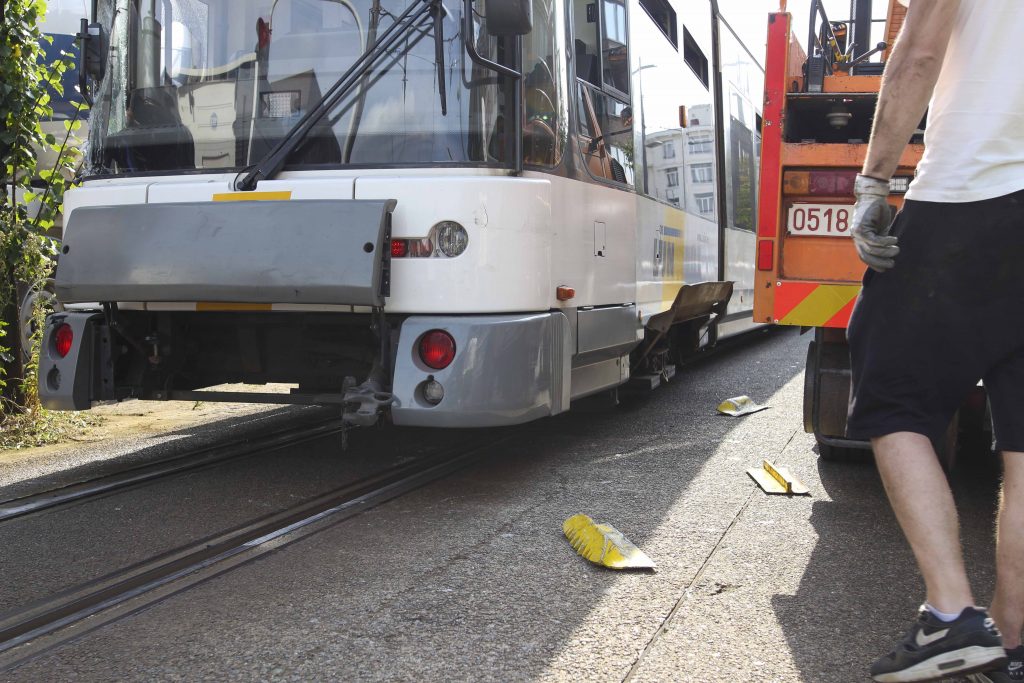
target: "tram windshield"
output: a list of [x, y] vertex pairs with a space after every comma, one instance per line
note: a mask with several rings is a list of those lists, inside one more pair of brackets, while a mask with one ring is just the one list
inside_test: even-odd
[[[81, 19], [89, 16], [90, 3], [86, 0], [48, 0], [43, 28], [47, 37], [39, 41], [44, 54], [43, 60], [48, 63], [52, 62], [64, 53], [71, 55], [73, 60], [77, 60], [76, 34], [80, 29]], [[65, 71], [61, 79], [63, 94], [51, 91], [52, 120], [65, 120], [88, 117], [88, 110], [78, 110], [78, 105], [82, 100], [77, 92], [78, 82], [78, 71], [76, 66]]]
[[[159, 171], [237, 169], [256, 163], [309, 111], [410, 4], [408, 0], [102, 0], [97, 19], [110, 31], [110, 55], [104, 79], [96, 90], [90, 158], [94, 175]], [[506, 133], [515, 117], [507, 116], [505, 90], [511, 82], [469, 60], [463, 44], [461, 2], [448, 2], [439, 37], [431, 19], [406, 32], [317, 125], [288, 158], [287, 168], [329, 168], [349, 165], [504, 164], [508, 158]], [[500, 39], [488, 34], [480, 16], [474, 16], [474, 45], [481, 55], [495, 61], [505, 61]], [[439, 43], [443, 60], [439, 67], [434, 55]], [[555, 79], [535, 87], [553, 89]], [[444, 93], [438, 88], [439, 74], [445, 83]]]

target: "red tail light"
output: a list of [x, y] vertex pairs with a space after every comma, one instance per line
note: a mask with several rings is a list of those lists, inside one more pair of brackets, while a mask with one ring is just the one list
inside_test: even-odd
[[391, 256], [397, 258], [406, 257], [408, 248], [406, 240], [394, 239], [391, 242]]
[[757, 269], [763, 271], [768, 271], [772, 270], [774, 253], [774, 243], [770, 240], [762, 240], [758, 242], [757, 253]]
[[453, 361], [456, 351], [455, 341], [450, 334], [441, 330], [431, 330], [422, 336], [419, 343], [419, 355], [423, 363], [432, 369], [439, 370], [446, 368]]
[[66, 323], [62, 323], [56, 330], [54, 334], [54, 343], [57, 354], [62, 358], [66, 357], [70, 351], [72, 346], [74, 334], [70, 325]]

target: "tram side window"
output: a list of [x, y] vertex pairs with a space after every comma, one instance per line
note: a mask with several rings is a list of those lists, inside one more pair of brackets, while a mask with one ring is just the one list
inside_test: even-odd
[[600, 86], [600, 57], [598, 39], [598, 7], [597, 2], [587, 2], [583, 0], [576, 0], [573, 4], [574, 11], [575, 53], [575, 64], [577, 77], [596, 86]]
[[756, 61], [742, 45], [729, 28], [723, 24], [720, 29], [723, 64], [723, 96], [725, 133], [725, 166], [727, 223], [730, 227], [751, 232], [756, 228], [758, 170], [760, 162], [760, 136], [758, 129], [757, 97], [763, 89], [763, 75]]
[[603, 63], [604, 67], [603, 78], [604, 84], [622, 93], [629, 93], [629, 64], [627, 44], [626, 8], [623, 0], [603, 0]]
[[525, 108], [526, 117], [523, 136], [524, 161], [529, 164], [552, 166], [560, 162], [564, 153], [565, 129], [568, 116], [566, 96], [566, 73], [565, 58], [558, 46], [559, 26], [555, 0], [533, 0], [534, 20], [533, 31], [524, 38]]
[[675, 11], [667, 0], [640, 0], [640, 4], [651, 19], [669, 40], [674, 47], [678, 47], [678, 34], [677, 17]]
[[625, 0], [572, 0], [573, 15], [578, 115], [580, 131], [580, 148], [590, 175], [633, 186], [636, 166], [632, 110], [628, 97], [630, 76], [626, 8]]
[[690, 33], [688, 29], [684, 26], [684, 57], [686, 62], [702, 82], [706, 88], [709, 87], [709, 63], [707, 58], [696, 41]]
[[[633, 100], [638, 131], [636, 170], [638, 188], [650, 197], [706, 218], [713, 218], [714, 195], [716, 184], [716, 172], [714, 154], [714, 102], [709, 90], [687, 65], [685, 57], [672, 39], [675, 16], [661, 10], [663, 3], [641, 0], [641, 6], [647, 11], [631, 14], [630, 39], [633, 52], [632, 73]], [[700, 3], [694, 3], [687, 18], [696, 25], [706, 25], [708, 35], [711, 27], [710, 4], [701, 16], [697, 8]]]

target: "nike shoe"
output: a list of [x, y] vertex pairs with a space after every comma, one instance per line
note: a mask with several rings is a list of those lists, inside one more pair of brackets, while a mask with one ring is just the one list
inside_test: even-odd
[[894, 651], [876, 661], [870, 669], [872, 679], [881, 683], [896, 683], [940, 680], [947, 677], [979, 672], [1001, 666], [1007, 662], [1006, 652], [1002, 647], [1002, 639], [999, 630], [985, 611], [971, 607], [965, 608], [957, 619], [951, 622], [943, 622], [922, 607], [918, 619]]
[[998, 668], [969, 676], [968, 679], [974, 683], [1007, 683], [1024, 682], [1024, 646], [1020, 646], [1011, 650], [1007, 650], [1008, 662], [1002, 666]]

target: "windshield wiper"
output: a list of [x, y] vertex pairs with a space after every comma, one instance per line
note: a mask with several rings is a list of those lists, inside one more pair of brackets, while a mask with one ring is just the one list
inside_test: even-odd
[[438, 1], [432, 9], [433, 21], [433, 29], [435, 48], [435, 59], [438, 83], [438, 90], [440, 101], [441, 112], [442, 116], [447, 116], [446, 84], [444, 78], [444, 65], [443, 20], [445, 12], [442, 4]]
[[[304, 141], [309, 133], [325, 115], [341, 102], [375, 64], [382, 57], [397, 43], [418, 27], [427, 16], [434, 20], [435, 40], [443, 58], [443, 50], [440, 44], [440, 26], [444, 11], [441, 0], [419, 0], [412, 3], [380, 37], [375, 44], [368, 48], [324, 95], [318, 103], [304, 115], [260, 161], [242, 171], [234, 180], [233, 186], [236, 191], [250, 191], [256, 188], [260, 180], [272, 178], [282, 169], [291, 153]], [[444, 80], [439, 58], [439, 82]], [[447, 108], [442, 94], [442, 107]]]

